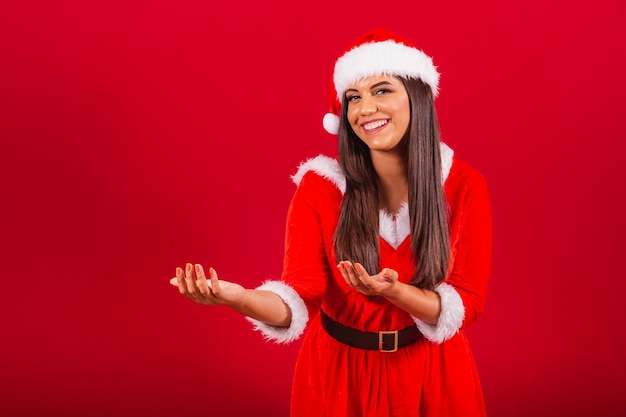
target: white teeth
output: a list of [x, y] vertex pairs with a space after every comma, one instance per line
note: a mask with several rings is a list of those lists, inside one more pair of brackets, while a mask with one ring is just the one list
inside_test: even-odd
[[389, 122], [386, 120], [381, 120], [377, 121], [369, 123], [363, 125], [364, 130], [372, 130], [380, 127], [387, 124]]

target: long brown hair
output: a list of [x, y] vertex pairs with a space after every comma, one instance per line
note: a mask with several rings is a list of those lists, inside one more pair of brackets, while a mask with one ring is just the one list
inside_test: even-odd
[[[400, 144], [406, 159], [412, 254], [417, 266], [410, 284], [423, 288], [433, 289], [445, 276], [448, 268], [450, 253], [450, 241], [447, 218], [447, 206], [443, 188], [440, 149], [440, 133], [431, 89], [419, 79], [406, 79], [399, 76], [409, 96], [411, 120], [406, 133]], [[337, 259], [361, 263], [370, 274], [377, 274], [381, 267], [379, 259], [379, 205], [378, 178], [373, 166], [369, 148], [354, 133], [347, 120], [347, 100], [343, 99], [338, 137], [338, 155], [340, 165], [346, 178], [346, 189], [341, 207], [339, 222], [333, 238]]]

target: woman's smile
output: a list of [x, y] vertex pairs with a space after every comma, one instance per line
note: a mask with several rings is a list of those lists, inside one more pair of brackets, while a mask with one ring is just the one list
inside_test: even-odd
[[380, 120], [376, 120], [362, 123], [361, 125], [365, 133], [370, 134], [376, 133], [380, 131], [388, 124], [389, 120], [390, 119], [378, 119]]

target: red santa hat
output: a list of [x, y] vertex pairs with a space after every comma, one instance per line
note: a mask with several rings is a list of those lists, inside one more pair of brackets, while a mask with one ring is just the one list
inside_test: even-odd
[[323, 125], [325, 130], [332, 134], [337, 134], [342, 100], [347, 87], [356, 80], [366, 77], [384, 74], [416, 79], [420, 79], [431, 88], [434, 98], [438, 93], [439, 74], [430, 57], [403, 39], [383, 29], [375, 28], [357, 39], [335, 63], [333, 77], [330, 87], [330, 112], [323, 117]]

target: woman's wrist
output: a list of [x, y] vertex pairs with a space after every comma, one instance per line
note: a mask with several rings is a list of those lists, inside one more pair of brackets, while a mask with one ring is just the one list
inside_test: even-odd
[[402, 296], [404, 291], [407, 291], [404, 287], [408, 285], [398, 281], [395, 281], [394, 284], [385, 289], [380, 295], [392, 302], [399, 300]]

